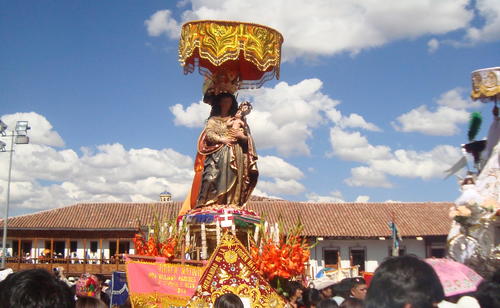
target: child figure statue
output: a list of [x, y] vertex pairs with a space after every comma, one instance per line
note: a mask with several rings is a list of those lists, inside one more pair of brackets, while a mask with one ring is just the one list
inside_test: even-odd
[[236, 135], [239, 133], [241, 133], [245, 135], [247, 134], [246, 129], [247, 125], [246, 124], [246, 116], [250, 113], [252, 109], [252, 105], [249, 102], [245, 101], [240, 104], [240, 105], [235, 115], [229, 119], [228, 119], [226, 123], [231, 135]]

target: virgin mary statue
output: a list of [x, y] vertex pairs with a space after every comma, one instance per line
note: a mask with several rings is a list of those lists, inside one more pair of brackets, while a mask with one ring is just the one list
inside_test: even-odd
[[198, 140], [197, 149], [197, 155], [195, 161], [195, 174], [191, 190], [183, 204], [180, 215], [187, 213], [190, 209], [206, 207], [244, 207], [256, 185], [258, 177], [258, 171], [256, 163], [257, 156], [249, 128], [244, 117], [251, 111], [251, 105], [246, 102], [242, 103], [239, 109], [235, 96], [227, 91], [216, 95], [205, 95], [204, 101], [212, 106], [210, 115]]

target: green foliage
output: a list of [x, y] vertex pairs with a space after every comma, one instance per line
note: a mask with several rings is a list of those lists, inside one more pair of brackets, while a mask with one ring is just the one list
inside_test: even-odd
[[481, 113], [477, 112], [473, 112], [470, 117], [468, 133], [468, 137], [469, 141], [473, 141], [476, 137], [479, 132], [481, 125], [482, 121], [482, 117]]

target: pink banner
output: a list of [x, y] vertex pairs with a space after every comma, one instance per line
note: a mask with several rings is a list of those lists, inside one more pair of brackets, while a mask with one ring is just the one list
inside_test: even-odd
[[131, 300], [134, 307], [171, 307], [168, 305], [185, 305], [192, 296], [200, 278], [205, 268], [204, 267], [176, 264], [165, 263], [160, 261], [155, 263], [135, 261], [128, 260], [126, 264], [128, 285], [129, 287]]

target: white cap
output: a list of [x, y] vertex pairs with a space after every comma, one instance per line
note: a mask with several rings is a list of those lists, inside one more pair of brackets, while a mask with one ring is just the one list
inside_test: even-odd
[[480, 308], [480, 306], [478, 302], [474, 297], [468, 296], [464, 296], [460, 298], [457, 303], [457, 307], [462, 308]]
[[336, 283], [337, 282], [331, 279], [318, 279], [313, 281], [310, 284], [310, 286], [318, 290], [321, 290], [326, 288]]

